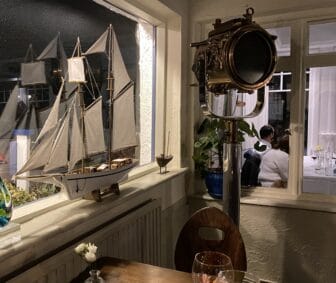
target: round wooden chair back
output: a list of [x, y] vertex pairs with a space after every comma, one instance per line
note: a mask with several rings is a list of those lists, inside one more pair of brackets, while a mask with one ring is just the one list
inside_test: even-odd
[[[229, 256], [231, 259], [234, 269], [246, 271], [247, 268], [246, 255], [244, 243], [238, 228], [229, 216], [219, 209], [214, 207], [205, 207], [194, 213], [184, 226], [179, 235], [176, 246], [175, 253], [175, 266], [177, 270], [188, 272], [191, 272], [193, 262], [195, 254], [202, 251], [212, 250], [222, 252]], [[222, 235], [220, 239], [206, 239], [200, 235], [200, 230], [203, 228], [211, 228], [220, 230]]]

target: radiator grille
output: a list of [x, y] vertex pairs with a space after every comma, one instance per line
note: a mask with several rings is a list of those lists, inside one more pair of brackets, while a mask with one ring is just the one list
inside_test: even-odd
[[[98, 247], [98, 256], [110, 256], [147, 263], [155, 265], [160, 265], [161, 249], [160, 251], [161, 235], [161, 209], [159, 200], [153, 200], [133, 210], [126, 215], [82, 240], [81, 242], [94, 242]], [[54, 256], [38, 264], [7, 282], [22, 283], [39, 283], [68, 282], [79, 273], [86, 268], [86, 264], [78, 255], [74, 254], [73, 249], [78, 243], [60, 252]]]

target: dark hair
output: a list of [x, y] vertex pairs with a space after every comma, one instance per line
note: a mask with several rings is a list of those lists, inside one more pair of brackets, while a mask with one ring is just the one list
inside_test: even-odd
[[286, 134], [284, 135], [278, 139], [276, 143], [275, 143], [273, 148], [275, 149], [279, 149], [289, 154], [289, 136], [290, 135]]
[[289, 136], [290, 135], [286, 134], [282, 136], [279, 141], [279, 149], [283, 151], [284, 151], [289, 154]]
[[267, 137], [272, 134], [274, 134], [274, 130], [272, 126], [268, 125], [263, 125], [265, 126], [261, 127], [260, 132], [260, 138], [263, 139]]

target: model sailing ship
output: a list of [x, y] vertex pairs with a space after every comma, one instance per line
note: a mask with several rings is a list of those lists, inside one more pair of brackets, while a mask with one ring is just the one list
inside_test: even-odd
[[[63, 80], [55, 101], [48, 117], [35, 142], [28, 160], [17, 173], [15, 178], [54, 184], [66, 189], [70, 199], [77, 198], [97, 190], [107, 188], [121, 181], [137, 163], [137, 159], [127, 158], [112, 159], [112, 154], [121, 150], [137, 146], [136, 138], [133, 94], [134, 85], [127, 72], [112, 25], [110, 25], [97, 41], [83, 54], [78, 53], [76, 57], [68, 59], [68, 67], [69, 81], [78, 83], [77, 91], [69, 100], [67, 109], [63, 115], [60, 114], [60, 103], [65, 81]], [[110, 100], [109, 105], [109, 138], [108, 147], [105, 146], [104, 131], [102, 116], [102, 100], [101, 96], [94, 100], [91, 105], [85, 108], [82, 87], [85, 82], [85, 57], [94, 53], [106, 53], [108, 61], [108, 88]], [[93, 166], [86, 166], [86, 161], [89, 157], [104, 152], [108, 154], [107, 162]], [[26, 176], [28, 171], [32, 173], [38, 169], [40, 174]]]

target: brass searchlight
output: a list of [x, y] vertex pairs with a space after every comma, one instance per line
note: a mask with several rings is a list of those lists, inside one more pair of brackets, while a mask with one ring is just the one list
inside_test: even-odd
[[190, 44], [192, 47], [196, 47], [197, 49], [194, 59], [193, 70], [199, 82], [200, 90], [205, 94], [205, 89], [201, 90], [202, 86], [214, 94], [223, 94], [227, 93], [228, 89], [236, 89], [242, 92], [251, 92], [262, 87], [269, 82], [275, 69], [276, 61], [276, 48], [274, 42], [276, 37], [271, 35], [264, 29], [251, 20], [254, 13], [253, 8], [248, 8], [243, 18], [235, 19], [222, 23], [220, 19], [215, 20], [214, 30], [210, 31], [208, 39], [204, 41]]
[[239, 120], [257, 116], [263, 108], [265, 91], [261, 90], [257, 92], [257, 100], [253, 112], [244, 115], [242, 108], [246, 106], [244, 100], [239, 97], [246, 93], [250, 93], [265, 86], [271, 79], [275, 69], [277, 59], [275, 43], [275, 37], [251, 20], [254, 13], [253, 8], [248, 8], [242, 18], [235, 19], [222, 23], [220, 19], [215, 20], [214, 29], [209, 34], [205, 41], [191, 44], [191, 46], [197, 48], [194, 57], [193, 70], [198, 81], [200, 105], [205, 115], [228, 121], [229, 129], [223, 129], [227, 135], [223, 147], [223, 210], [227, 212], [236, 224], [239, 226], [240, 200], [241, 183], [240, 185], [241, 155], [242, 147], [237, 138]]

